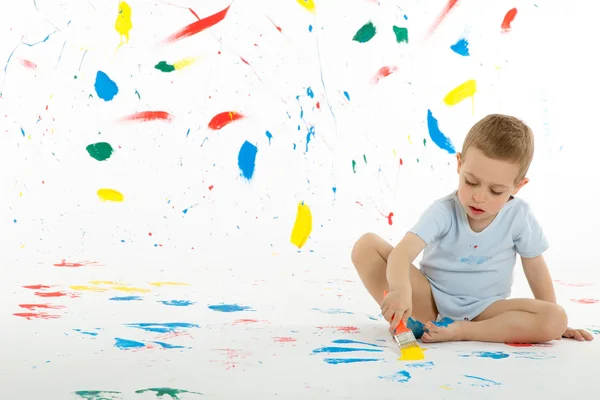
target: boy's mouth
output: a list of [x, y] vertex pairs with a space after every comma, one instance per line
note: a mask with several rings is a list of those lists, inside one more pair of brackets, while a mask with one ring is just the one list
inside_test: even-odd
[[469, 207], [469, 208], [472, 213], [476, 215], [480, 215], [480, 214], [484, 213], [484, 210], [480, 209], [470, 206]]

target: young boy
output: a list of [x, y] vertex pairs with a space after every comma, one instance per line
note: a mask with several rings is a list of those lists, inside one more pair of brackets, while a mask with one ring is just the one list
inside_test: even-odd
[[[426, 323], [422, 341], [429, 342], [464, 340], [491, 342], [538, 343], [566, 337], [578, 340], [592, 340], [592, 335], [584, 330], [567, 328], [567, 314], [556, 302], [552, 280], [543, 256], [549, 245], [528, 204], [515, 196], [529, 180], [525, 177], [534, 154], [533, 134], [528, 126], [514, 117], [495, 114], [486, 116], [472, 127], [465, 139], [461, 153], [457, 154], [459, 181], [458, 190], [432, 203], [397, 246], [393, 247], [375, 234], [365, 234], [356, 243], [352, 251], [352, 260], [365, 287], [381, 307], [382, 313], [393, 331], [401, 319], [406, 324], [409, 318]], [[516, 253], [520, 255], [525, 274], [535, 299], [508, 299], [512, 284]], [[424, 250], [420, 270], [410, 263]], [[444, 318], [455, 320], [449, 324], [434, 324]]]

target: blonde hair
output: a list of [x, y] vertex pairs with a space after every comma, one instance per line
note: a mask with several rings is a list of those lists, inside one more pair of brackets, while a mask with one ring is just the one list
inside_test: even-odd
[[470, 129], [463, 143], [462, 150], [462, 156], [465, 157], [467, 149], [474, 146], [481, 151], [487, 157], [494, 159], [506, 161], [520, 165], [520, 169], [519, 174], [516, 179], [517, 184], [527, 173], [533, 158], [534, 150], [534, 139], [532, 131], [524, 122], [517, 118], [511, 116], [499, 114], [490, 114], [479, 121]]

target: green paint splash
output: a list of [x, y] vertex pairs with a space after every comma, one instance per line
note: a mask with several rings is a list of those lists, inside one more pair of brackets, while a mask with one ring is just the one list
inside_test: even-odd
[[73, 393], [83, 399], [90, 400], [116, 400], [121, 399], [120, 392], [112, 391], [83, 390], [85, 391], [77, 391]]
[[354, 160], [352, 160], [352, 168], [354, 173], [356, 173], [356, 161]]
[[367, 160], [366, 155], [363, 154], [363, 158], [366, 165], [367, 164]]
[[372, 39], [375, 35], [376, 33], [376, 29], [372, 22], [369, 22], [364, 25], [358, 30], [353, 38], [353, 40], [361, 43], [365, 43]]
[[98, 143], [87, 145], [86, 149], [91, 157], [99, 161], [103, 161], [111, 157], [113, 150], [112, 146], [108, 143], [104, 142], [98, 142]]
[[173, 65], [169, 64], [165, 61], [160, 61], [159, 63], [155, 65], [155, 68], [161, 71], [166, 73], [171, 72], [175, 70], [175, 68]]
[[186, 393], [202, 395], [202, 393], [194, 392], [189, 391], [185, 390], [169, 388], [149, 388], [147, 389], [138, 390], [134, 393], [141, 394], [147, 392], [155, 392], [157, 398], [159, 398], [166, 395], [170, 396], [172, 400], [181, 400], [178, 396], [180, 394]]
[[393, 26], [393, 30], [395, 34], [397, 43], [408, 43], [408, 29], [403, 27]]
[[426, 142], [427, 142], [425, 137], [423, 140], [423, 145], [426, 146]]

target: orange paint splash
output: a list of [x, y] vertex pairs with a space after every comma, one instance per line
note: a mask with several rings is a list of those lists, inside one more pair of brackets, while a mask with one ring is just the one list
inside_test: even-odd
[[395, 66], [385, 66], [378, 70], [378, 71], [375, 76], [371, 79], [371, 83], [373, 84], [377, 84], [383, 78], [388, 76], [393, 73], [397, 71], [399, 69]]
[[241, 114], [234, 111], [225, 111], [227, 112], [222, 112], [214, 116], [211, 120], [208, 125], [209, 128], [215, 130], [219, 130], [233, 121], [238, 120], [244, 118], [244, 115]]
[[223, 20], [226, 16], [230, 6], [223, 9], [223, 10], [205, 18], [199, 20], [186, 26], [184, 28], [168, 37], [164, 42], [167, 43], [172, 43], [179, 40], [192, 36], [215, 25]]
[[125, 117], [120, 120], [123, 121], [144, 121], [163, 120], [170, 121], [175, 117], [167, 112], [163, 111], [144, 111], [142, 112], [138, 112]]
[[512, 28], [511, 29], [511, 24], [513, 21], [517, 13], [517, 9], [515, 8], [511, 8], [506, 14], [502, 22], [501, 27], [502, 32], [506, 33], [510, 31]]

